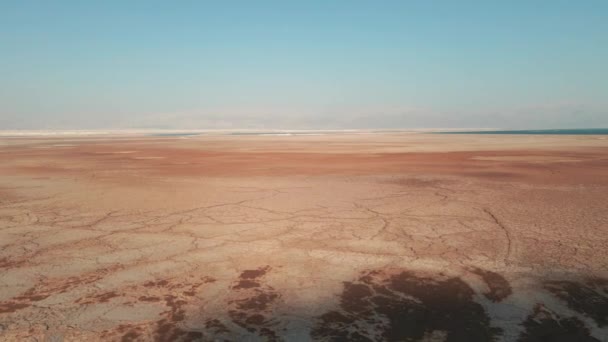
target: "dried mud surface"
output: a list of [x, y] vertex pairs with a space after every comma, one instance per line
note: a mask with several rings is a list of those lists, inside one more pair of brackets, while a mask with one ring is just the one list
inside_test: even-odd
[[0, 138], [0, 340], [7, 341], [309, 341], [608, 341], [608, 141], [602, 137], [500, 136], [462, 136], [421, 134], [324, 135], [320, 136], [237, 136], [81, 138]]

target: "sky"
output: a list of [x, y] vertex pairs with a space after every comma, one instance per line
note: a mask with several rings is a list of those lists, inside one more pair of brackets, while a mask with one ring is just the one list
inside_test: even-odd
[[515, 0], [511, 1], [360, 1], [356, 0], [292, 1], [151, 1], [52, 1], [0, 0], [0, 129], [226, 129], [260, 128], [265, 129], [447, 128], [585, 128], [608, 127], [608, 1]]

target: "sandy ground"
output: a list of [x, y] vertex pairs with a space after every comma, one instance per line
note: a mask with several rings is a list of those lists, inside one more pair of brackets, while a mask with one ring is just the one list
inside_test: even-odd
[[72, 137], [1, 137], [0, 141], [0, 341], [82, 341], [267, 340], [515, 341], [608, 341], [608, 139], [598, 136], [540, 136], [405, 134], [346, 134], [311, 136]]

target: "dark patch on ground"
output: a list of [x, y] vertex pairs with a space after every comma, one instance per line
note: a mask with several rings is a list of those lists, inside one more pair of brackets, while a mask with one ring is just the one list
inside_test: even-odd
[[179, 323], [185, 319], [185, 311], [182, 307], [188, 302], [173, 295], [166, 295], [164, 298], [166, 306], [170, 309], [164, 313], [166, 317], [156, 322], [155, 339], [157, 341], [188, 341], [199, 340], [203, 338], [203, 333], [198, 331], [187, 331], [178, 326]]
[[[141, 341], [145, 340], [144, 335], [143, 327], [130, 324], [121, 324], [114, 330], [121, 336], [120, 341], [123, 342], [128, 342]], [[102, 340], [116, 340], [112, 333], [114, 331], [104, 330], [100, 336]]]
[[270, 269], [269, 265], [265, 267], [259, 268], [255, 270], [246, 270], [241, 273], [240, 278], [241, 279], [256, 279], [264, 276]]
[[608, 324], [608, 279], [604, 279], [595, 277], [590, 277], [580, 282], [568, 281], [564, 280], [558, 281], [548, 281], [544, 282], [544, 288], [560, 299], [567, 303], [570, 308], [576, 311], [592, 318], [601, 328]]
[[53, 293], [44, 291], [40, 294], [36, 288], [31, 288], [19, 296], [18, 296], [9, 301], [0, 303], [0, 313], [11, 313], [25, 308], [30, 307], [32, 302], [40, 301], [46, 299]]
[[205, 322], [205, 328], [209, 330], [213, 330], [213, 331], [216, 335], [219, 334], [229, 333], [230, 331], [229, 330], [220, 320], [216, 319], [210, 319]]
[[7, 269], [20, 267], [26, 263], [26, 260], [12, 260], [8, 258], [1, 258], [0, 261], [0, 268], [5, 268]]
[[248, 310], [263, 311], [267, 309], [269, 305], [273, 303], [279, 297], [278, 293], [271, 291], [265, 291], [256, 289], [253, 296], [241, 300], [233, 301], [236, 303], [239, 310]]
[[512, 294], [512, 290], [510, 285], [507, 280], [498, 273], [473, 267], [468, 269], [469, 271], [481, 277], [486, 284], [489, 290], [482, 293], [485, 297], [494, 302], [499, 302], [507, 297]]
[[445, 341], [495, 341], [502, 330], [491, 326], [489, 317], [482, 306], [473, 300], [474, 292], [462, 279], [437, 276], [433, 278], [407, 271], [384, 272], [371, 271], [365, 273], [358, 279], [352, 282], [345, 282], [339, 308], [330, 311], [320, 316], [312, 331], [312, 338], [318, 340], [345, 341], [375, 341], [379, 340], [398, 341], [414, 341], [437, 335], [445, 337]]
[[184, 330], [179, 327], [173, 322], [168, 321], [164, 319], [157, 322], [157, 328], [156, 332], [155, 341], [193, 341], [202, 340], [204, 335], [202, 332], [196, 331], [188, 331]]
[[563, 318], [548, 310], [541, 304], [537, 304], [533, 312], [522, 324], [526, 329], [521, 335], [517, 341], [522, 342], [599, 342], [599, 340], [591, 336], [589, 331], [582, 321], [575, 317]]
[[164, 299], [169, 311], [165, 312], [166, 318], [162, 319], [157, 322], [156, 333], [155, 339], [158, 341], [190, 341], [204, 338], [203, 337], [203, 333], [198, 331], [187, 331], [178, 326], [179, 323], [185, 319], [185, 311], [182, 307], [188, 302], [173, 295], [166, 295]]
[[121, 341], [122, 342], [130, 342], [137, 341], [137, 340], [141, 335], [135, 331], [131, 331], [122, 336]]
[[264, 340], [270, 341], [274, 341], [279, 339], [277, 332], [273, 329], [275, 324], [269, 317], [272, 317], [272, 308], [280, 298], [280, 295], [270, 286], [262, 284], [261, 278], [271, 269], [267, 266], [254, 270], [246, 270], [242, 272], [236, 284], [232, 286], [239, 298], [228, 302], [231, 308], [228, 313], [231, 320], [236, 324], [244, 328], [251, 333], [255, 334]]
[[196, 282], [189, 285], [173, 282], [175, 281], [165, 279], [156, 281], [148, 281], [142, 284], [144, 287], [151, 288], [162, 288], [170, 290], [173, 292], [176, 291], [183, 291], [182, 293], [187, 296], [195, 296], [198, 288], [202, 285], [208, 283], [212, 283], [217, 280], [211, 277], [203, 276], [200, 280]]
[[8, 302], [0, 303], [0, 313], [11, 313], [28, 307], [32, 304], [26, 303], [21, 303], [10, 301]]
[[34, 302], [41, 301], [53, 295], [66, 292], [77, 286], [93, 282], [103, 277], [107, 270], [104, 269], [97, 274], [92, 273], [81, 277], [72, 277], [61, 279], [48, 280], [29, 289], [20, 295], [13, 298], [9, 301], [3, 302], [0, 303], [0, 313], [10, 313], [29, 307], [33, 301]]
[[103, 303], [107, 302], [111, 299], [120, 296], [116, 292], [112, 291], [85, 298], [78, 299], [75, 303], [86, 304]]
[[[239, 277], [239, 281], [231, 287], [232, 289], [237, 290], [257, 288], [261, 286], [257, 279], [264, 276], [271, 268], [267, 266], [254, 270], [246, 270], [241, 273]], [[259, 301], [262, 302], [266, 299], [260, 297]]]
[[142, 335], [143, 335], [141, 327], [134, 327], [130, 325], [120, 325], [117, 330], [121, 333], [125, 333], [121, 338], [120, 342], [130, 342], [139, 341], [143, 340]]
[[[38, 292], [39, 291], [35, 288], [31, 288], [21, 295], [17, 297], [13, 298], [16, 300], [23, 301], [28, 301], [32, 302], [39, 301], [43, 300], [51, 296], [52, 292], [48, 291], [44, 291]], [[62, 291], [60, 292], [64, 292], [66, 291]]]
[[144, 283], [143, 286], [146, 287], [164, 287], [168, 285], [170, 281], [166, 280], [160, 280], [158, 281], [149, 281]]
[[[137, 300], [147, 302], [155, 302], [164, 300], [168, 310], [162, 313], [164, 317], [156, 322], [153, 331], [154, 341], [198, 341], [203, 340], [205, 334], [201, 331], [197, 331], [184, 329], [181, 325], [186, 318], [186, 311], [184, 307], [192, 300], [191, 297], [196, 295], [198, 288], [207, 283], [212, 283], [216, 281], [214, 278], [204, 276], [202, 277], [193, 279], [193, 282], [186, 284], [166, 279], [154, 281], [147, 281], [141, 285], [155, 292], [161, 291], [168, 294], [157, 296], [140, 296]], [[120, 331], [123, 341], [131, 341], [132, 335], [140, 333], [136, 330]]]
[[261, 285], [257, 282], [252, 280], [244, 279], [245, 280], [240, 280], [237, 284], [232, 287], [232, 289], [247, 289], [251, 288], [258, 287]]

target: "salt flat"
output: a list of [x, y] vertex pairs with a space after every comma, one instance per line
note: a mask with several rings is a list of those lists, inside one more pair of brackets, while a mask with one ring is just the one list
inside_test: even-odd
[[326, 340], [535, 341], [542, 331], [578, 341], [608, 341], [608, 141], [599, 136], [461, 135], [382, 133], [364, 135], [346, 133], [304, 136], [208, 135], [181, 137], [111, 136], [2, 137], [0, 141], [0, 334], [2, 340], [136, 341], [211, 340]]

